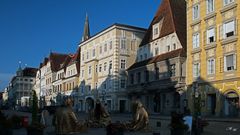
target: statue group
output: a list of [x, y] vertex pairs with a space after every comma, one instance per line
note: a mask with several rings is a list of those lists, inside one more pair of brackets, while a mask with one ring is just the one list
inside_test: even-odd
[[128, 122], [118, 123], [113, 123], [112, 124], [110, 115], [106, 109], [101, 103], [100, 100], [96, 100], [96, 103], [94, 109], [92, 109], [88, 112], [89, 114], [89, 118], [85, 121], [79, 121], [77, 117], [72, 108], [73, 103], [71, 99], [69, 98], [65, 100], [65, 105], [61, 107], [59, 107], [56, 111], [53, 119], [53, 123], [55, 127], [55, 131], [57, 135], [61, 135], [75, 133], [84, 132], [93, 127], [96, 128], [107, 128], [107, 132], [109, 130], [119, 131], [117, 130], [128, 131], [136, 131], [143, 130], [147, 129], [149, 122], [148, 114], [141, 102], [138, 100], [134, 100], [132, 103], [132, 108], [133, 116], [132, 120]]

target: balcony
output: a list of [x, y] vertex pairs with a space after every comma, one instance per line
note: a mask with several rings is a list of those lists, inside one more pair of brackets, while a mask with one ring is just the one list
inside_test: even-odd
[[142, 93], [140, 92], [144, 93], [153, 91], [157, 91], [159, 92], [164, 91], [168, 91], [170, 87], [171, 88], [176, 88], [185, 86], [185, 77], [173, 77], [169, 78], [166, 78], [155, 81], [152, 81], [138, 84], [130, 85], [127, 86], [127, 91], [130, 93]]

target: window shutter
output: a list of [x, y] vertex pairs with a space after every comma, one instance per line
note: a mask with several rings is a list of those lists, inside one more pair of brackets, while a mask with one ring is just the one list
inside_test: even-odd
[[220, 67], [219, 72], [222, 73], [223, 71], [223, 63], [224, 65], [223, 61], [223, 57], [219, 57], [219, 69]]
[[216, 70], [215, 64], [216, 62], [214, 58], [213, 63], [213, 72], [215, 75], [215, 68]]
[[220, 25], [219, 28], [219, 40], [222, 40], [223, 38], [223, 25]]
[[226, 56], [224, 56], [224, 60], [223, 63], [224, 67], [224, 71], [227, 71], [227, 65]]
[[237, 63], [236, 59], [237, 61], [236, 56], [238, 54], [234, 54], [233, 56], [233, 60], [234, 70], [238, 69], [237, 68], [236, 63]]
[[235, 28], [234, 35], [237, 35], [238, 33], [238, 26], [237, 28], [238, 24], [238, 20], [236, 18], [235, 22], [234, 26], [235, 24]]

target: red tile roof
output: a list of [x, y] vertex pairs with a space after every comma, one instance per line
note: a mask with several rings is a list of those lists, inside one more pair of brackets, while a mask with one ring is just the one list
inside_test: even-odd
[[68, 54], [64, 54], [56, 53], [51, 52], [49, 58], [49, 59], [51, 63], [51, 70], [55, 72], [59, 70], [61, 66], [60, 66], [68, 56]]
[[131, 67], [128, 68], [128, 70], [131, 70], [135, 68], [145, 66], [150, 64], [155, 63], [169, 59], [176, 57], [186, 57], [186, 53], [184, 49], [180, 48], [181, 49], [173, 50], [173, 51], [158, 55], [158, 56], [153, 57], [146, 60], [134, 63]]
[[176, 32], [184, 49], [186, 48], [186, 4], [185, 0], [163, 0], [151, 23], [140, 45], [141, 46], [143, 46], [153, 41], [152, 38], [152, 26], [157, 23], [163, 18], [164, 18], [163, 21], [162, 26], [159, 37], [157, 39], [168, 35], [174, 32]]

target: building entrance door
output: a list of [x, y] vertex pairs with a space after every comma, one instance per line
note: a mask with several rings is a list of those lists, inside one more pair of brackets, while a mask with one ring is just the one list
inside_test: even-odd
[[125, 108], [126, 104], [126, 100], [122, 100], [118, 101], [120, 102], [120, 111], [119, 109], [120, 113], [124, 113], [126, 111]]
[[237, 117], [239, 112], [239, 97], [237, 93], [235, 92], [230, 92], [226, 94], [225, 101], [225, 115], [232, 117]]
[[210, 113], [211, 115], [215, 115], [216, 103], [216, 94], [208, 94], [208, 108], [210, 109]]

